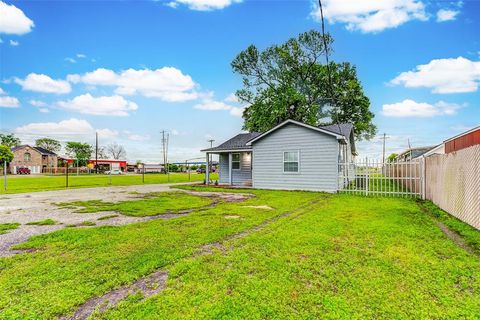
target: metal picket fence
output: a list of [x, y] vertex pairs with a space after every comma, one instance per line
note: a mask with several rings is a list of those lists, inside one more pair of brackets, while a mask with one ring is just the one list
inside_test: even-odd
[[343, 163], [339, 164], [339, 192], [344, 193], [371, 196], [412, 197], [424, 197], [425, 193], [424, 164], [424, 159], [419, 159], [404, 161], [383, 162], [382, 160], [364, 158], [351, 163]]

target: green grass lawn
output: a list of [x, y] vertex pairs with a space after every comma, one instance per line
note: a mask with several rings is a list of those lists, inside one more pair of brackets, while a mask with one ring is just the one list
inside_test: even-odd
[[[65, 189], [66, 184], [66, 180], [65, 176], [7, 176], [7, 193], [17, 193], [43, 191]], [[142, 175], [136, 174], [115, 176], [101, 175], [81, 175], [69, 174], [69, 188], [101, 187], [112, 186], [117, 186], [136, 185], [143, 184], [142, 179]], [[202, 181], [206, 178], [204, 174], [191, 173], [189, 181], [189, 175], [184, 173], [171, 173], [169, 177], [163, 174], [145, 174], [145, 184], [154, 184], [173, 183], [195, 181]], [[212, 174], [211, 180], [218, 179], [218, 175]], [[3, 183], [3, 178], [0, 194], [4, 194]]]
[[7, 233], [10, 230], [17, 229], [20, 224], [18, 223], [2, 223], [4, 224], [0, 224], [0, 235]]
[[206, 206], [212, 203], [211, 199], [178, 192], [163, 192], [159, 193], [152, 193], [145, 195], [143, 199], [138, 200], [122, 201], [114, 203], [100, 200], [81, 201], [60, 203], [56, 205], [63, 207], [70, 207], [79, 208], [74, 212], [81, 213], [89, 213], [105, 211], [113, 211], [124, 215], [133, 216], [151, 216], [169, 212], [172, 213], [187, 209], [193, 209]]
[[[66, 229], [34, 238], [19, 247], [35, 251], [0, 260], [0, 319], [42, 319], [72, 314], [77, 306], [91, 298], [133, 281], [160, 268], [167, 270], [169, 275], [165, 290], [143, 301], [136, 294], [113, 309], [95, 317], [109, 319], [246, 319], [368, 319], [372, 318], [395, 319], [476, 319], [480, 313], [480, 260], [478, 255], [466, 251], [444, 235], [435, 223], [438, 216], [412, 200], [397, 198], [375, 198], [300, 192], [249, 190], [231, 190], [235, 192], [253, 192], [257, 197], [238, 203], [222, 203], [216, 207], [170, 220], [155, 220], [118, 227], [96, 227], [88, 229]], [[191, 255], [202, 245], [218, 241], [287, 212], [291, 213], [244, 237], [225, 240], [225, 248], [206, 255]], [[463, 224], [458, 230], [466, 230], [472, 246], [480, 240], [480, 233]], [[262, 210], [246, 206], [268, 205], [274, 210]], [[238, 219], [225, 219], [234, 214]]]

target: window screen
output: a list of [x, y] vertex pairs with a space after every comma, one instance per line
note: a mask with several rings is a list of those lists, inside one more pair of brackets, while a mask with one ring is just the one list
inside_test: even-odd
[[284, 152], [284, 172], [298, 172], [299, 170], [299, 153], [297, 152]]
[[233, 153], [232, 156], [232, 169], [235, 170], [239, 170], [240, 168], [240, 154], [238, 153]]

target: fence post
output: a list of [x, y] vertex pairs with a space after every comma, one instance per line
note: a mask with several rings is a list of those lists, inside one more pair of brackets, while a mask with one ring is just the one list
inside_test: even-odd
[[426, 198], [426, 160], [425, 156], [422, 157], [421, 166], [421, 170], [422, 188], [422, 200], [425, 200]]
[[4, 164], [3, 170], [4, 172], [4, 190], [6, 193], [7, 189], [7, 162], [5, 159]]
[[365, 162], [366, 168], [366, 172], [365, 177], [366, 181], [365, 186], [366, 184], [366, 194], [368, 197], [369, 191], [369, 167], [368, 158], [367, 156]]

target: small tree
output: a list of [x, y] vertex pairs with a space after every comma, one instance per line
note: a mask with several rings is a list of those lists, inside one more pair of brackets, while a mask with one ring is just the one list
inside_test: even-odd
[[398, 155], [399, 154], [394, 153], [390, 154], [387, 158], [387, 162], [389, 163], [393, 162], [397, 159]]
[[1, 167], [5, 170], [7, 170], [5, 163], [8, 165], [13, 159], [14, 155], [12, 151], [11, 151], [9, 147], [2, 145], [0, 145], [0, 167]]
[[83, 166], [87, 164], [87, 162], [90, 158], [93, 151], [93, 150], [92, 146], [87, 143], [75, 142], [67, 142], [66, 147], [66, 151], [69, 156], [77, 160], [77, 165], [79, 166]]
[[12, 133], [10, 134], [0, 134], [0, 144], [6, 146], [10, 149], [10, 148], [18, 146], [21, 144], [21, 140], [13, 134]]
[[61, 143], [58, 141], [54, 139], [48, 138], [40, 138], [42, 139], [38, 139], [35, 141], [35, 145], [38, 147], [40, 147], [52, 152], [56, 153], [60, 151], [61, 147]]
[[126, 157], [126, 152], [123, 146], [120, 145], [116, 143], [111, 143], [113, 144], [108, 145], [106, 149], [107, 153], [108, 154], [114, 159], [118, 160], [119, 159], [125, 159]]

